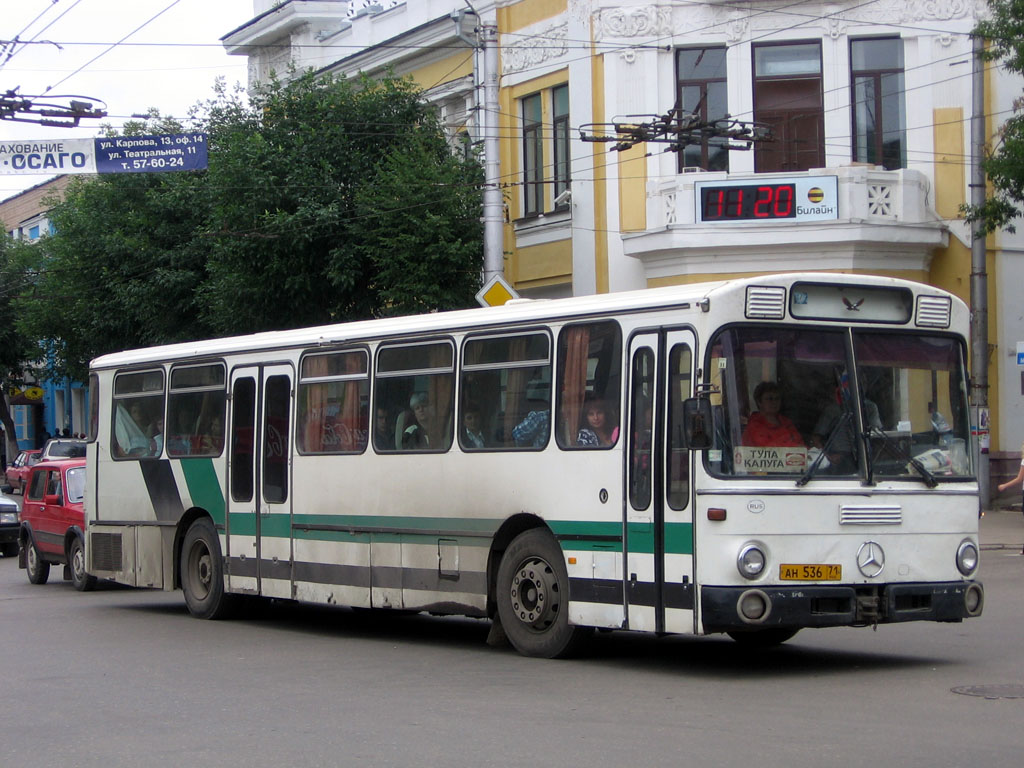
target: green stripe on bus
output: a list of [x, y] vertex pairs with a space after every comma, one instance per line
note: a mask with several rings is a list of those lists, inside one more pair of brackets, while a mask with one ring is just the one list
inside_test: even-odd
[[654, 527], [653, 523], [628, 523], [627, 527], [629, 551], [636, 553], [653, 554], [654, 550]]
[[[375, 542], [415, 542], [419, 537], [452, 538], [462, 544], [477, 546], [485, 545], [498, 528], [500, 521], [491, 519], [352, 515], [273, 514], [261, 516], [261, 535], [266, 536], [307, 540], [366, 542], [371, 535]], [[621, 522], [547, 521], [565, 550], [582, 551], [597, 550], [622, 552]], [[667, 554], [693, 554], [693, 526], [689, 523], [672, 523], [665, 527], [665, 549]], [[654, 553], [654, 529], [652, 524], [629, 523], [629, 551], [640, 553]], [[255, 516], [250, 513], [232, 513], [230, 517], [230, 530], [233, 535], [255, 536]]]
[[182, 459], [180, 463], [193, 506], [199, 506], [209, 512], [215, 524], [222, 525], [225, 520], [225, 502], [221, 487], [214, 468], [212, 458], [196, 458], [194, 459]]
[[420, 529], [445, 535], [451, 533], [464, 532], [490, 536], [494, 534], [502, 521], [493, 519], [395, 516], [375, 515], [333, 515], [295, 514], [292, 518], [292, 527], [296, 529], [307, 527], [315, 528], [324, 526], [341, 527], [347, 526], [388, 530], [401, 529]]
[[668, 523], [665, 529], [665, 548], [666, 554], [682, 554], [693, 555], [693, 527], [692, 523]]

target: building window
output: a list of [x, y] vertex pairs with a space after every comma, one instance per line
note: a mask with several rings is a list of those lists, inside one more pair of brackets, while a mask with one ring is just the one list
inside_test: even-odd
[[754, 120], [771, 128], [774, 141], [760, 143], [755, 150], [755, 172], [801, 171], [824, 166], [824, 130], [822, 84], [821, 45], [817, 42], [760, 45], [754, 47]]
[[[705, 47], [679, 50], [676, 57], [678, 88], [677, 102], [685, 118], [694, 113], [703, 124], [724, 117], [727, 113], [727, 72], [725, 47]], [[727, 142], [724, 138], [705, 140], [699, 143], [680, 146], [678, 152], [679, 169], [696, 167], [709, 171], [729, 171]]]
[[537, 93], [522, 99], [524, 194], [524, 216], [534, 216], [543, 212], [543, 151], [542, 128], [542, 109], [541, 94]]
[[567, 195], [554, 204], [556, 199], [570, 188], [571, 177], [570, 148], [569, 88], [566, 83], [521, 98], [519, 104], [522, 126], [523, 203], [521, 218], [537, 217], [547, 211], [567, 208]]
[[851, 40], [851, 69], [853, 128], [853, 160], [880, 165], [889, 170], [906, 167], [906, 155], [903, 46], [900, 38]]
[[570, 136], [569, 113], [569, 90], [567, 84], [552, 89], [552, 105], [554, 172], [554, 199], [569, 189], [570, 179]]

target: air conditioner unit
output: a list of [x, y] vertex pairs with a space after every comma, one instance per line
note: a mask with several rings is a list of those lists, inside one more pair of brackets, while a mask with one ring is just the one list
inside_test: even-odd
[[694, 173], [703, 172], [704, 168], [693, 166], [688, 166], [683, 168], [682, 169], [681, 173]]

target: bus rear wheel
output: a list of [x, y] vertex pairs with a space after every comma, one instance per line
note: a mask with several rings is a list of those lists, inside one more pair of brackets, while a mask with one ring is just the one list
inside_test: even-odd
[[195, 617], [205, 619], [217, 619], [227, 615], [230, 605], [229, 595], [224, 594], [224, 570], [218, 536], [211, 519], [201, 517], [190, 526], [185, 536], [181, 552], [180, 567], [181, 585], [189, 612]]
[[498, 570], [496, 602], [502, 627], [513, 646], [523, 655], [547, 658], [567, 656], [576, 648], [586, 632], [583, 628], [571, 626], [568, 618], [569, 580], [561, 548], [548, 531], [538, 528], [526, 531], [515, 538], [504, 553]]
[[740, 645], [751, 649], [772, 647], [777, 646], [787, 641], [797, 634], [799, 628], [770, 628], [757, 630], [729, 632], [729, 636]]

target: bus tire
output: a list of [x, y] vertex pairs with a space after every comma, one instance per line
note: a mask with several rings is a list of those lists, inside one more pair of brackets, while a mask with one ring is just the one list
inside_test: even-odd
[[522, 655], [546, 658], [564, 657], [574, 651], [586, 633], [585, 628], [570, 626], [568, 617], [569, 581], [562, 550], [551, 534], [546, 529], [536, 528], [524, 532], [514, 539], [504, 553], [497, 574], [496, 599], [499, 617], [503, 628], [510, 642]]
[[30, 583], [37, 585], [41, 585], [46, 583], [48, 579], [50, 570], [50, 563], [43, 559], [35, 544], [33, 539], [29, 538], [26, 543], [26, 570]]
[[68, 560], [72, 583], [75, 589], [82, 592], [90, 591], [95, 587], [96, 581], [95, 577], [87, 573], [85, 566], [85, 553], [82, 538], [74, 535], [68, 550]]
[[204, 619], [216, 619], [225, 617], [229, 611], [230, 596], [224, 593], [224, 572], [218, 534], [211, 520], [205, 517], [196, 520], [189, 528], [184, 538], [180, 558], [180, 572], [181, 584], [188, 610], [194, 617]]
[[753, 649], [774, 647], [786, 642], [798, 633], [799, 628], [791, 628], [780, 627], [756, 630], [729, 632], [728, 635], [741, 646]]

